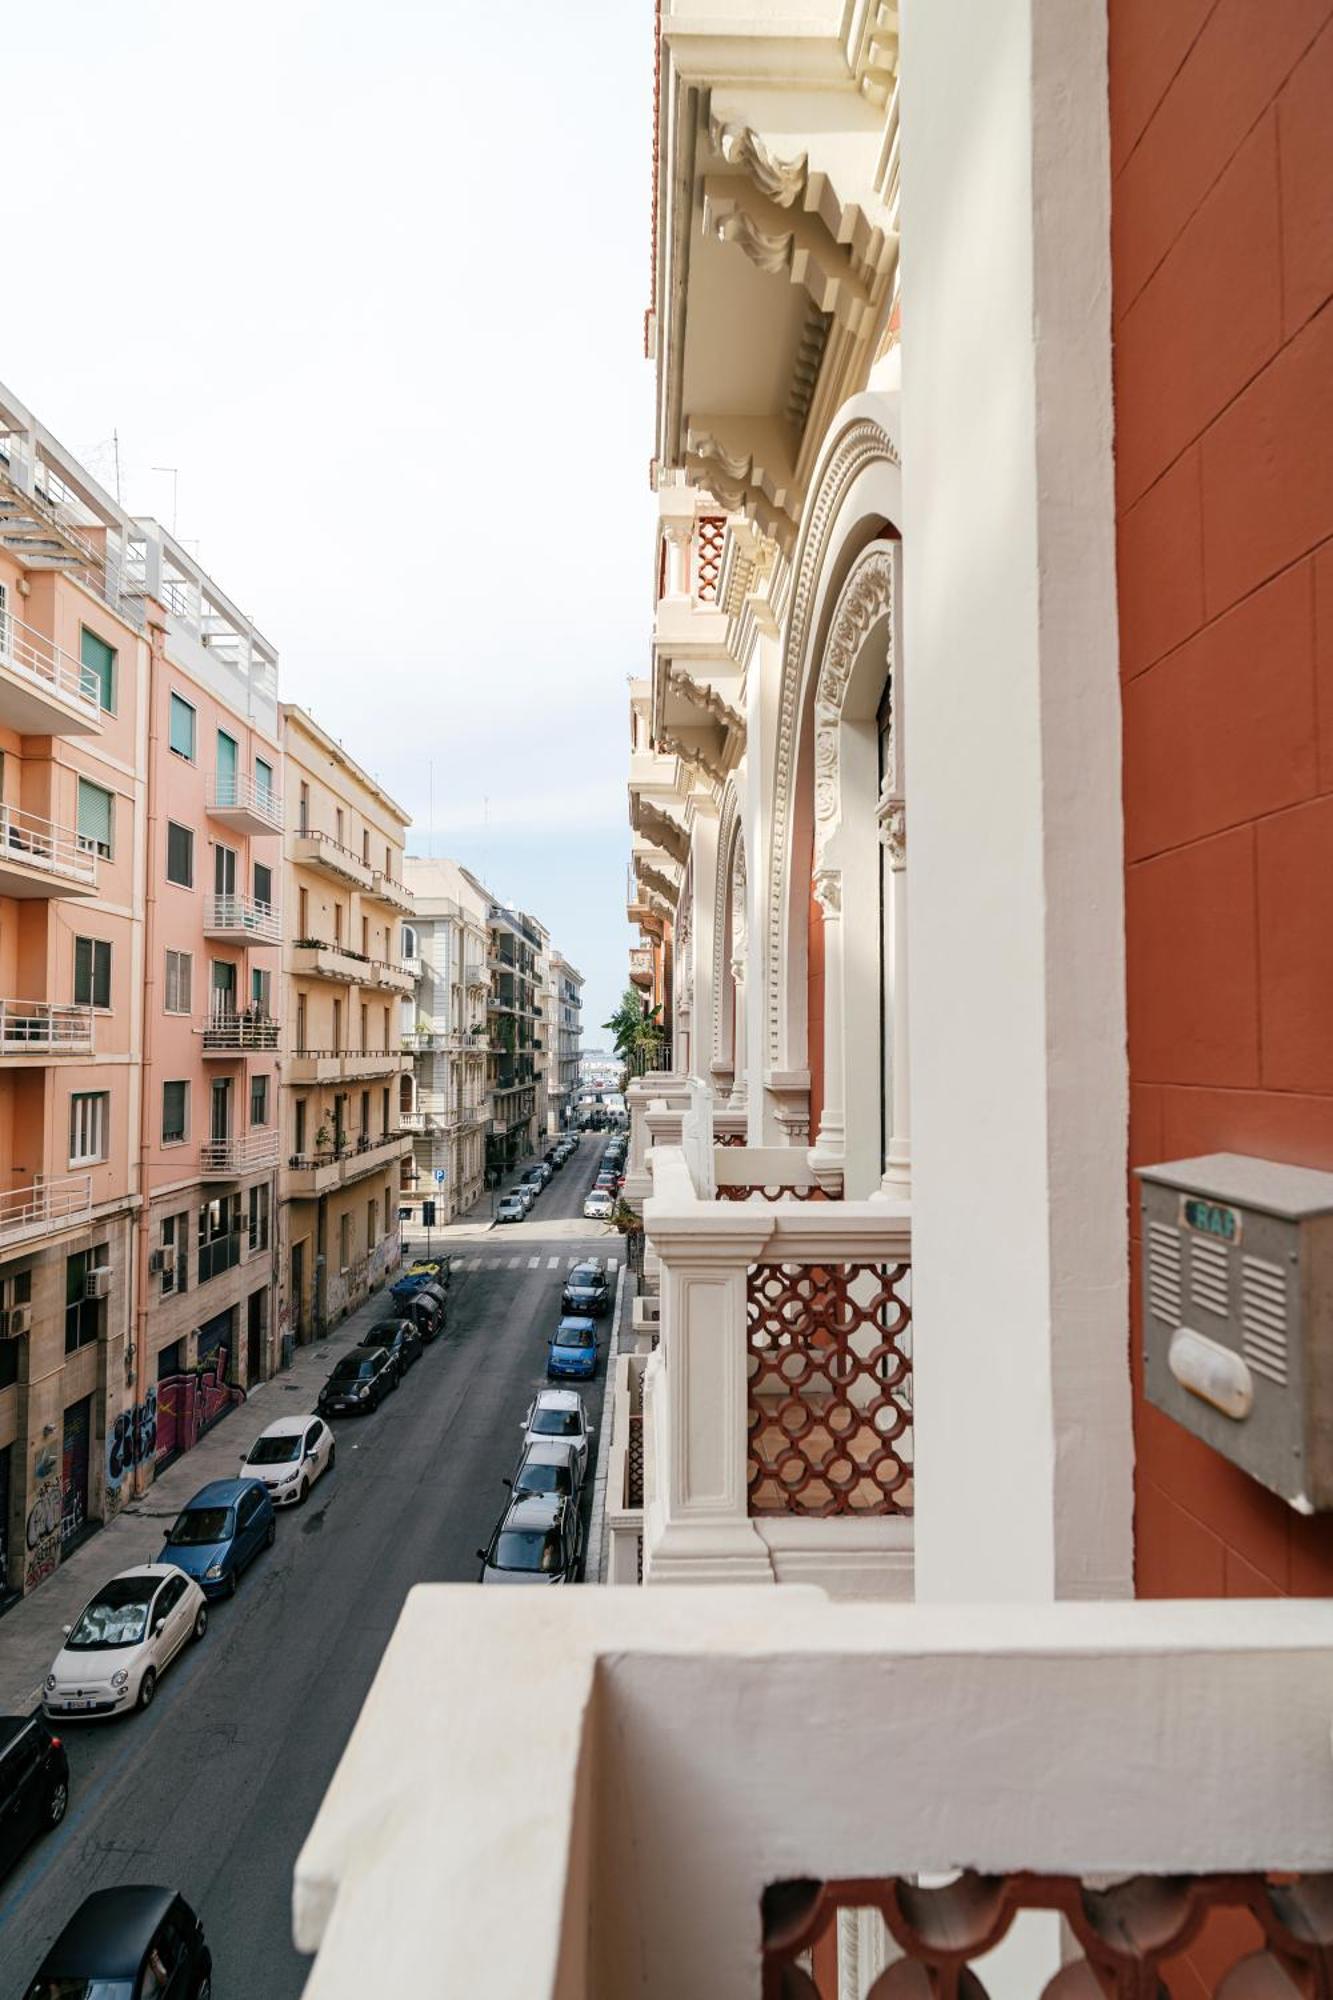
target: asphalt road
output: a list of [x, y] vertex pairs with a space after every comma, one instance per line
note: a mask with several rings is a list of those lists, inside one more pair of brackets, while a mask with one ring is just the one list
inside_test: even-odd
[[[582, 1247], [615, 1254], [620, 1241], [589, 1223], [587, 1244], [568, 1231], [545, 1242], [542, 1228], [558, 1217], [577, 1217], [603, 1147], [595, 1133], [542, 1195], [528, 1223], [498, 1228], [458, 1251], [505, 1258], [507, 1268], [455, 1274], [448, 1336], [431, 1347], [377, 1414], [338, 1422], [338, 1461], [304, 1508], [280, 1515], [276, 1547], [252, 1564], [235, 1599], [212, 1606], [208, 1634], [170, 1667], [151, 1712], [111, 1722], [60, 1725], [71, 1763], [71, 1804], [64, 1825], [0, 1881], [0, 2000], [18, 1999], [46, 1947], [87, 1892], [122, 1881], [159, 1882], [180, 1888], [202, 1918], [214, 1957], [214, 2000], [297, 2000], [309, 1967], [289, 1941], [292, 1868], [410, 1588], [419, 1581], [468, 1581], [507, 1496], [500, 1480], [514, 1469], [522, 1414], [544, 1378], [545, 1339], [559, 1315], [559, 1286], [569, 1256]], [[592, 1423], [600, 1425], [605, 1361], [595, 1382], [583, 1387]]]

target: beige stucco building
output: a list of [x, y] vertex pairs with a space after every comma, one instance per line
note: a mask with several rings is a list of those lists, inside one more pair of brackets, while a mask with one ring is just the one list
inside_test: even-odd
[[407, 815], [301, 708], [281, 707], [285, 797], [283, 966], [288, 988], [282, 1069], [282, 1320], [284, 1332], [304, 1339], [342, 1315], [382, 1281], [399, 1256], [398, 1206], [403, 1164], [413, 1141], [400, 1125], [401, 1076], [412, 1060], [401, 1044], [402, 999], [413, 991], [414, 978], [403, 962], [402, 926], [413, 905], [402, 878]]
[[402, 1002], [403, 1045], [411, 1057], [411, 1071], [405, 1071], [402, 1123], [412, 1136], [410, 1178], [403, 1202], [419, 1227], [422, 1201], [434, 1201], [436, 1221], [442, 1225], [467, 1209], [483, 1193], [489, 1109], [487, 1015], [490, 976], [486, 967], [488, 899], [465, 870], [452, 860], [407, 857], [404, 874], [415, 905], [404, 958], [417, 979], [414, 994]]

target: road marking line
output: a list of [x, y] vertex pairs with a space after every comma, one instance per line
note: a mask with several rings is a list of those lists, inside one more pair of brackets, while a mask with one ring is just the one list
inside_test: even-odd
[[518, 1257], [514, 1257], [508, 1260], [508, 1269], [513, 1270], [520, 1268], [523, 1259]]
[[539, 1256], [533, 1256], [528, 1259], [528, 1269], [533, 1270], [539, 1268], [541, 1260]]
[[559, 1266], [560, 1261], [558, 1256], [551, 1256], [548, 1260], [547, 1266], [548, 1270], [556, 1270]]

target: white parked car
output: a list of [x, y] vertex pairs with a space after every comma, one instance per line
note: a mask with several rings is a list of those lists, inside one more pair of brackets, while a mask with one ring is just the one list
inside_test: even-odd
[[569, 1442], [578, 1454], [580, 1484], [586, 1475], [589, 1444], [596, 1431], [589, 1426], [582, 1398], [576, 1391], [560, 1389], [544, 1389], [537, 1394], [521, 1423], [524, 1453], [535, 1444], [561, 1440]]
[[615, 1204], [612, 1196], [607, 1190], [595, 1189], [586, 1198], [583, 1207], [583, 1218], [606, 1221], [610, 1219], [614, 1212]]
[[54, 1661], [43, 1686], [42, 1707], [48, 1717], [113, 1715], [150, 1706], [161, 1674], [190, 1639], [203, 1639], [209, 1614], [203, 1591], [195, 1581], [173, 1565], [156, 1562], [129, 1569], [114, 1577], [91, 1599], [73, 1626], [65, 1627], [65, 1642]]
[[275, 1506], [303, 1504], [311, 1487], [335, 1462], [335, 1439], [328, 1425], [318, 1415], [288, 1415], [270, 1424], [241, 1456], [242, 1476], [257, 1479], [265, 1485]]

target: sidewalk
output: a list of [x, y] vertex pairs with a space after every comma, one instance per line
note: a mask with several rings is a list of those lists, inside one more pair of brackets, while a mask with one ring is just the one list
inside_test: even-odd
[[291, 1367], [252, 1389], [248, 1397], [157, 1479], [143, 1497], [132, 1501], [76, 1551], [50, 1577], [0, 1619], [0, 1714], [25, 1714], [36, 1706], [43, 1679], [60, 1644], [62, 1625], [72, 1622], [97, 1588], [120, 1570], [157, 1557], [169, 1522], [198, 1488], [212, 1479], [235, 1477], [250, 1442], [277, 1417], [311, 1411], [337, 1351], [356, 1343], [360, 1335], [384, 1316], [386, 1293], [383, 1288], [360, 1305], [332, 1333], [296, 1350]]

